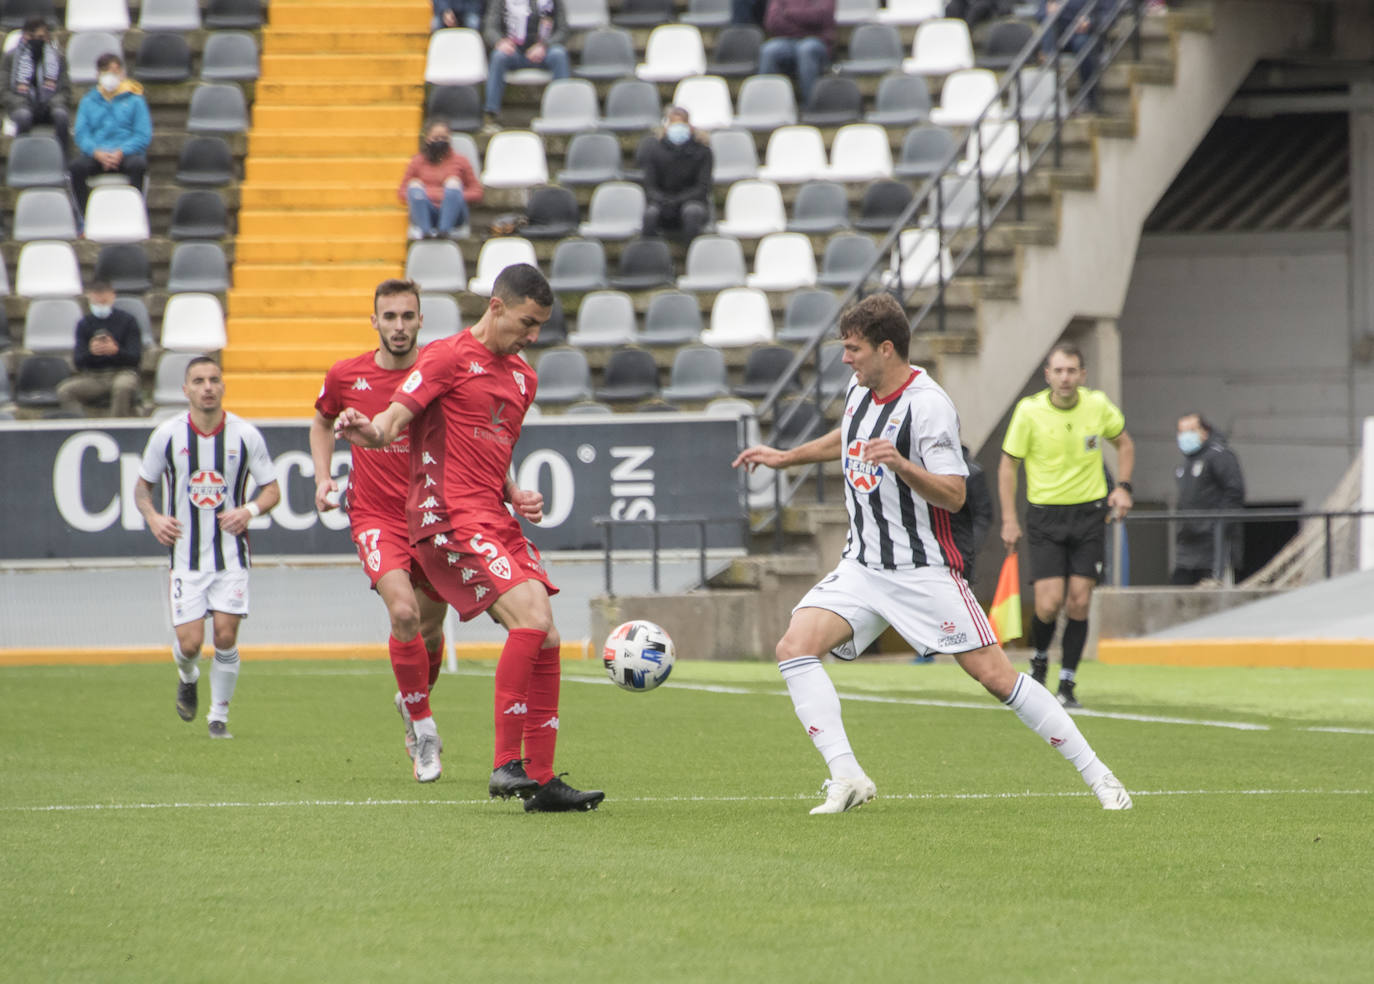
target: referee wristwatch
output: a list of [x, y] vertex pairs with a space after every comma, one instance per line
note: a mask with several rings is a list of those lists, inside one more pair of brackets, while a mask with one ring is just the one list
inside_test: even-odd
[[1130, 482], [1126, 481], [1118, 481], [1118, 487], [1125, 490], [1128, 494], [1134, 496], [1134, 491]]

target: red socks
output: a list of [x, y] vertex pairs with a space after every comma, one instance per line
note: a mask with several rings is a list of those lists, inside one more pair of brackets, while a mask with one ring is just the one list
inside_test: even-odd
[[524, 749], [530, 762], [526, 773], [542, 785], [554, 777], [553, 763], [559, 723], [558, 708], [561, 673], [560, 647], [553, 646], [540, 649], [533, 667], [528, 686], [528, 712], [524, 726]]
[[408, 642], [401, 642], [392, 635], [389, 639], [389, 649], [393, 672], [406, 707], [412, 720], [422, 719], [432, 716], [429, 704], [428, 663], [429, 658], [421, 637], [417, 635]]
[[495, 728], [495, 751], [493, 769], [513, 759], [521, 758], [521, 744], [529, 708], [529, 692], [532, 673], [547, 633], [531, 629], [515, 629], [510, 631], [498, 662], [495, 674], [494, 722]]
[[428, 684], [431, 691], [436, 683], [443, 663], [445, 651], [445, 640], [441, 634], [437, 649], [433, 651], [427, 651], [428, 659]]

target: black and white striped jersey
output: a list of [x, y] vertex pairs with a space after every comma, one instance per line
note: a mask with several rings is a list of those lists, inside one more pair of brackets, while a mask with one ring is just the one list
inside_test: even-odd
[[943, 566], [962, 574], [972, 550], [972, 524], [967, 509], [955, 514], [930, 504], [889, 469], [860, 459], [868, 441], [889, 439], [904, 457], [934, 474], [968, 475], [962, 454], [957, 413], [948, 395], [924, 370], [913, 366], [908, 381], [897, 391], [881, 401], [854, 377], [849, 382], [844, 413], [840, 427], [842, 442], [841, 459], [846, 485], [846, 502], [851, 524], [843, 556], [873, 569], [893, 570]]
[[163, 511], [181, 521], [183, 533], [170, 550], [173, 571], [218, 571], [247, 569], [250, 565], [248, 534], [236, 536], [221, 531], [217, 521], [222, 512], [244, 505], [249, 477], [262, 487], [276, 480], [275, 469], [260, 430], [228, 411], [218, 429], [208, 434], [197, 431], [188, 411], [162, 422], [151, 434], [140, 467], [140, 475], [146, 482], [163, 485]]

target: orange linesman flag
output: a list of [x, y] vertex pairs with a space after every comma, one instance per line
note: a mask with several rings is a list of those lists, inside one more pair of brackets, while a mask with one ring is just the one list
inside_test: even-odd
[[1001, 644], [1022, 636], [1022, 619], [1018, 557], [1015, 552], [1005, 558], [999, 577], [993, 600], [989, 612], [990, 620]]

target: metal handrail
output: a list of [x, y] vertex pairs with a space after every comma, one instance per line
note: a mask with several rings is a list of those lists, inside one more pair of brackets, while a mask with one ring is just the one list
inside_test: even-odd
[[[772, 436], [775, 441], [807, 401], [815, 405], [816, 417], [796, 436], [798, 444], [822, 431], [826, 411], [840, 394], [823, 398], [821, 345], [837, 328], [841, 312], [868, 293], [871, 281], [895, 287], [903, 304], [922, 286], [935, 286], [935, 292], [911, 320], [914, 334], [934, 312], [938, 332], [946, 330], [945, 292], [950, 282], [973, 257], [980, 275], [985, 274], [985, 243], [990, 229], [1013, 202], [1017, 219], [1024, 219], [1024, 189], [1026, 180], [1052, 151], [1055, 166], [1062, 164], [1062, 134], [1069, 118], [1097, 87], [1126, 44], [1132, 44], [1135, 60], [1141, 59], [1144, 0], [1096, 0], [1088, 12], [1092, 17], [1109, 8], [1092, 26], [1091, 40], [1074, 56], [1065, 52], [1078, 32], [1071, 22], [1055, 40], [1049, 69], [1054, 76], [1053, 99], [1031, 119], [1024, 112], [1023, 73], [1057, 23], [1052, 17], [1041, 24], [1006, 71], [996, 94], [970, 127], [975, 153], [971, 168], [959, 173], [965, 147], [956, 146], [891, 226], [879, 244], [874, 262], [842, 293], [836, 315], [805, 342], [760, 404], [757, 415], [761, 419], [773, 414]], [[999, 110], [1010, 95], [1017, 134], [1014, 183], [991, 207], [984, 188], [984, 124], [993, 121], [1007, 125]], [[977, 235], [946, 268], [942, 260], [946, 247], [945, 196], [947, 178], [956, 190], [973, 180], [977, 187]], [[938, 240], [934, 259], [919, 273], [910, 291], [905, 288], [901, 234], [924, 209]], [[816, 476], [817, 501], [824, 501], [820, 464], [809, 465], [784, 490], [782, 480], [777, 481], [774, 510], [753, 526], [756, 533], [773, 526], [775, 542], [780, 548], [782, 509], [809, 476]], [[1102, 53], [1096, 71], [1069, 102], [1062, 83], [1097, 49]], [[1050, 134], [1032, 151], [1030, 131], [1049, 122]], [[797, 382], [808, 362], [814, 362], [813, 380], [803, 388]], [[895, 257], [895, 277], [882, 278], [878, 269], [885, 263], [891, 268]], [[1109, 35], [1128, 16], [1130, 29], [1114, 38]], [[799, 396], [786, 408], [779, 407], [783, 396], [800, 390]], [[935, 281], [927, 284], [933, 265]], [[1010, 174], [992, 174], [993, 181]]]
[[698, 531], [698, 570], [700, 583], [704, 585], [708, 578], [706, 558], [708, 529], [713, 524], [737, 524], [745, 521], [741, 516], [676, 515], [636, 519], [618, 519], [607, 516], [593, 518], [593, 524], [604, 529], [603, 558], [603, 575], [605, 592], [608, 597], [614, 597], [612, 571], [612, 558], [614, 551], [614, 531], [618, 528], [650, 527], [652, 536], [651, 555], [651, 588], [654, 594], [660, 591], [660, 540], [661, 528], [665, 526], [695, 526]]

